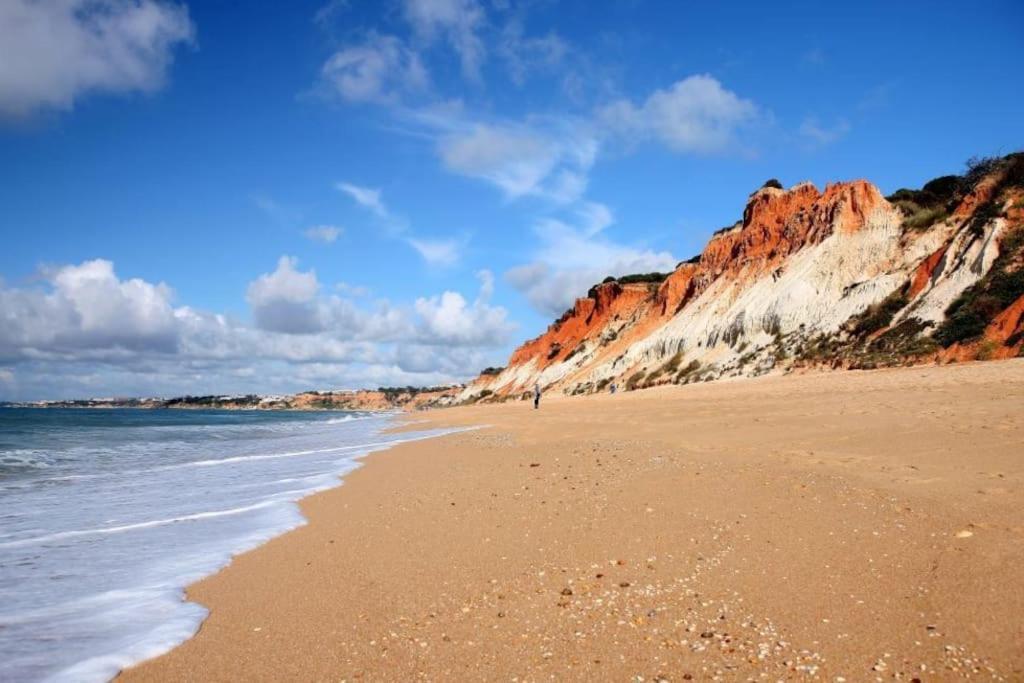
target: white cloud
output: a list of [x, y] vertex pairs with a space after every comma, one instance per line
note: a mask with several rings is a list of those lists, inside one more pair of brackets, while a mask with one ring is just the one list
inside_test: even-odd
[[758, 117], [759, 110], [755, 104], [722, 87], [718, 81], [709, 75], [695, 75], [678, 81], [666, 90], [657, 90], [638, 106], [623, 98], [600, 109], [599, 117], [611, 131], [632, 140], [654, 138], [663, 142], [675, 151], [703, 153], [721, 152], [736, 145], [738, 130]]
[[359, 285], [354, 285], [344, 282], [339, 282], [335, 284], [335, 289], [339, 292], [354, 297], [364, 297], [370, 295], [370, 290], [368, 287]]
[[343, 233], [343, 229], [337, 226], [325, 225], [319, 225], [307, 229], [304, 234], [308, 239], [325, 244], [330, 244], [336, 241], [339, 236]]
[[542, 36], [525, 36], [521, 20], [511, 20], [504, 26], [497, 49], [499, 55], [505, 62], [509, 72], [510, 79], [517, 85], [523, 86], [531, 70], [552, 71], [561, 64], [569, 51], [569, 45], [553, 30]]
[[429, 343], [438, 343], [462, 346], [494, 346], [502, 343], [515, 327], [507, 320], [507, 313], [504, 308], [491, 306], [488, 302], [493, 290], [493, 275], [485, 269], [477, 274], [481, 284], [480, 294], [471, 305], [459, 292], [447, 291], [438, 296], [417, 299], [414, 308], [420, 319], [423, 340]]
[[296, 269], [297, 261], [294, 257], [282, 256], [274, 273], [263, 274], [248, 286], [247, 300], [251, 307], [256, 325], [263, 330], [293, 334], [299, 334], [323, 331], [325, 325], [315, 301], [319, 290], [319, 284], [314, 271], [302, 272]]
[[802, 122], [799, 128], [799, 132], [812, 146], [825, 146], [837, 141], [846, 135], [850, 129], [850, 125], [848, 121], [844, 119], [838, 119], [834, 125], [830, 127], [823, 126], [816, 116], [808, 116]]
[[396, 103], [406, 94], [426, 91], [429, 85], [429, 75], [418, 54], [406, 47], [402, 41], [393, 36], [370, 34], [362, 44], [348, 46], [335, 52], [321, 67], [321, 82], [333, 93], [348, 101], [357, 102]]
[[0, 4], [0, 116], [24, 117], [43, 109], [71, 110], [77, 99], [89, 92], [153, 92], [163, 85], [176, 46], [193, 42], [194, 30], [185, 5], [157, 0], [3, 0]]
[[540, 196], [562, 203], [573, 202], [581, 196], [587, 185], [586, 177], [596, 158], [598, 141], [588, 134], [584, 124], [567, 121], [537, 121], [534, 126], [509, 123], [454, 125], [452, 130], [441, 135], [438, 142], [438, 151], [445, 166], [453, 172], [485, 180], [500, 188], [508, 198], [513, 199], [529, 195]]
[[461, 256], [462, 242], [452, 239], [440, 239], [436, 240], [409, 238], [407, 241], [429, 265], [443, 267], [451, 266], [458, 262]]
[[348, 195], [357, 203], [371, 211], [383, 220], [383, 225], [388, 235], [395, 239], [400, 239], [417, 251], [429, 265], [445, 267], [453, 265], [459, 261], [465, 240], [449, 239], [433, 239], [421, 238], [410, 235], [410, 228], [404, 219], [390, 211], [384, 203], [379, 189], [360, 186], [344, 182], [336, 183], [336, 188]]
[[40, 355], [107, 349], [117, 352], [147, 349], [170, 352], [176, 345], [171, 289], [162, 283], [154, 285], [139, 279], [119, 280], [113, 270], [113, 263], [103, 260], [95, 260], [49, 270], [43, 274], [50, 286], [48, 291], [0, 288], [0, 358], [19, 355], [22, 348], [37, 349]]
[[336, 184], [336, 188], [350, 197], [357, 203], [383, 218], [387, 217], [389, 213], [381, 198], [381, 189], [360, 186], [345, 182], [340, 182]]
[[506, 280], [516, 289], [523, 293], [534, 308], [543, 314], [555, 317], [571, 306], [577, 297], [584, 296], [589, 288], [606, 277], [649, 272], [667, 272], [673, 270], [678, 260], [670, 253], [621, 244], [601, 236], [601, 232], [611, 225], [613, 218], [611, 211], [606, 206], [595, 203], [586, 203], [577, 210], [578, 224], [574, 225], [555, 219], [543, 219], [534, 226], [534, 231], [542, 243], [531, 262], [511, 269], [505, 273]]
[[491, 273], [481, 272], [479, 296], [470, 304], [459, 292], [447, 291], [400, 307], [384, 301], [359, 306], [351, 299], [323, 293], [314, 271], [302, 271], [294, 259], [282, 256], [274, 271], [255, 278], [247, 292], [256, 326], [250, 326], [228, 316], [184, 306], [172, 307], [170, 287], [137, 279], [119, 280], [110, 261], [89, 261], [43, 271], [40, 284], [32, 287], [0, 287], [0, 399], [80, 396], [293, 391], [322, 387], [444, 383], [469, 378], [481, 367], [499, 361], [493, 356], [508, 340], [513, 327], [504, 308], [489, 304], [494, 285]]
[[437, 36], [443, 36], [460, 57], [462, 71], [464, 76], [473, 80], [478, 80], [480, 76], [480, 68], [486, 54], [485, 46], [478, 33], [485, 20], [484, 10], [477, 0], [404, 0], [404, 14], [420, 39], [431, 43]]

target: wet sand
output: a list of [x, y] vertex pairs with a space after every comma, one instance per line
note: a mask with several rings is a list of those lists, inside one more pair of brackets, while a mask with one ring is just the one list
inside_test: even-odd
[[1024, 359], [939, 367], [765, 378], [570, 399], [546, 397], [537, 412], [526, 402], [416, 413], [408, 419], [438, 425], [489, 426], [374, 454], [339, 487], [301, 502], [310, 523], [234, 560], [229, 567], [189, 588], [189, 597], [212, 610], [197, 636], [172, 652], [122, 673], [126, 680], [710, 680], [927, 680], [1024, 678]]

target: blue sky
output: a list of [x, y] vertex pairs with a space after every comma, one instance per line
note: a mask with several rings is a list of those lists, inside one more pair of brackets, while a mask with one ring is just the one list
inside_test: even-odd
[[713, 231], [740, 218], [746, 195], [771, 176], [788, 185], [866, 177], [888, 192], [962, 169], [965, 158], [1019, 150], [1024, 134], [1024, 5], [1018, 2], [790, 3], [576, 2], [489, 0], [404, 0], [272, 3], [174, 2], [168, 0], [11, 0], [0, 4], [0, 320], [0, 398], [261, 391], [452, 382], [498, 363], [603, 275], [668, 268], [698, 252]]

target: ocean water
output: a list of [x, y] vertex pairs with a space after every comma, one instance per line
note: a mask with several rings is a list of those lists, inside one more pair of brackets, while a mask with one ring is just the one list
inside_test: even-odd
[[440, 430], [389, 435], [382, 432], [392, 424], [393, 416], [346, 412], [306, 412], [28, 409], [0, 408], [0, 681], [105, 681], [124, 667], [162, 653], [193, 635], [206, 615], [204, 607], [183, 601], [183, 587], [222, 567], [234, 556], [304, 522], [294, 501], [310, 493], [337, 485], [339, 476], [357, 467], [357, 457], [402, 441], [437, 435]]

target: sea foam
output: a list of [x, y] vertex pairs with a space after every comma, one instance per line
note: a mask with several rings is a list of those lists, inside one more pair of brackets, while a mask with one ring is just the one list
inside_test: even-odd
[[392, 416], [362, 413], [217, 413], [210, 411], [85, 411], [0, 409], [0, 445], [0, 472], [0, 494], [4, 501], [0, 527], [0, 680], [104, 681], [124, 668], [167, 651], [193, 635], [207, 614], [203, 607], [184, 601], [184, 587], [224, 566], [231, 558], [305, 522], [295, 502], [311, 493], [337, 485], [341, 476], [359, 466], [358, 457], [396, 444], [445, 432], [440, 430], [386, 435]]

